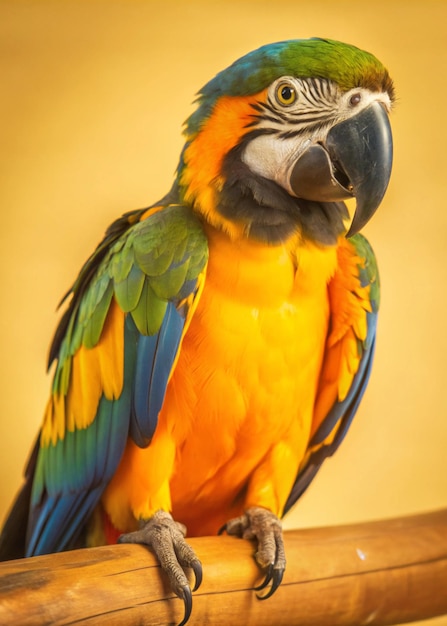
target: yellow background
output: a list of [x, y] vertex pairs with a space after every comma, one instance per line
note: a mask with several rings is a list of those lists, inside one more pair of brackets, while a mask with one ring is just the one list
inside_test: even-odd
[[373, 52], [387, 65], [396, 83], [398, 102], [392, 117], [395, 143], [395, 161], [391, 184], [382, 206], [366, 230], [379, 258], [382, 281], [382, 302], [376, 360], [370, 386], [349, 434], [337, 455], [326, 463], [311, 488], [287, 520], [286, 527], [334, 524], [423, 512], [447, 505], [446, 299], [447, 241], [446, 121], [447, 3], [440, 1], [268, 0], [181, 1], [84, 0], [0, 0], [0, 117], [1, 270], [0, 348], [0, 519], [5, 513], [20, 482], [22, 468], [41, 420], [50, 382], [45, 372], [47, 348], [58, 318], [55, 307], [110, 222], [124, 211], [153, 203], [170, 188], [182, 141], [180, 130], [196, 91], [218, 71], [244, 53], [267, 42], [298, 37], [321, 36], [343, 40]]

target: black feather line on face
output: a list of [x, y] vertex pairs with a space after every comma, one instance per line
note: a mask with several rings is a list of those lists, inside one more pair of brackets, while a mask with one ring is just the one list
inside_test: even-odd
[[240, 157], [247, 142], [260, 132], [255, 131], [246, 136], [245, 140], [228, 153], [223, 164], [223, 173], [225, 180], [218, 202], [217, 209], [221, 215], [230, 220], [243, 225], [249, 237], [273, 244], [277, 244], [286, 240], [298, 233], [305, 239], [324, 245], [334, 245], [340, 235], [347, 231], [343, 220], [349, 217], [346, 205], [342, 202], [329, 202], [325, 203], [306, 200], [292, 196], [282, 187], [275, 182], [253, 173]]

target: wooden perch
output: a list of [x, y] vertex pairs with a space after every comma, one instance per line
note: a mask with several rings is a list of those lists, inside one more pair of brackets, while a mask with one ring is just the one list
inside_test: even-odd
[[[284, 533], [288, 565], [283, 584], [273, 596], [264, 602], [258, 600], [252, 587], [262, 579], [253, 559], [253, 544], [225, 536], [190, 539], [190, 543], [203, 562], [204, 583], [193, 595], [193, 611], [189, 625], [235, 626], [292, 625], [318, 626], [400, 624], [447, 613], [447, 510], [392, 520], [329, 528], [298, 530]], [[135, 545], [117, 545], [38, 557], [0, 564], [0, 625], [80, 624], [116, 626], [164, 624], [176, 624], [183, 618], [183, 603], [172, 595], [154, 557], [146, 548]]]

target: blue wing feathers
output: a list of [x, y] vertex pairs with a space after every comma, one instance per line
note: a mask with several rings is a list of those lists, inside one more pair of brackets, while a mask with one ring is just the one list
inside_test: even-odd
[[103, 491], [103, 487], [98, 487], [89, 491], [84, 490], [73, 494], [63, 495], [52, 497], [47, 497], [44, 501], [43, 505], [31, 511], [29, 527], [32, 531], [29, 536], [27, 542], [26, 556], [32, 556], [64, 550], [72, 547], [84, 528], [84, 523], [95, 507]]
[[142, 447], [147, 446], [154, 433], [158, 419], [158, 415], [163, 403], [169, 377], [182, 334], [185, 321], [173, 304], [169, 302], [159, 333], [151, 336], [141, 336], [138, 342], [132, 417], [130, 434], [135, 442]]
[[105, 485], [110, 480], [123, 453], [129, 427], [130, 403], [130, 393], [128, 392], [117, 401], [110, 401], [103, 396], [100, 401], [97, 417], [88, 428], [74, 432], [67, 432], [63, 440], [59, 440], [48, 455], [48, 449], [38, 457], [31, 503], [27, 556], [52, 552], [67, 549], [82, 530], [86, 521], [92, 513], [101, 495]]
[[144, 433], [153, 433], [156, 424], [148, 418], [147, 410], [149, 405], [150, 380], [154, 357], [156, 352], [157, 340], [156, 336], [153, 335], [149, 336], [142, 336], [138, 342], [136, 367], [130, 433], [133, 440], [141, 447], [146, 447], [151, 437], [146, 437]]
[[[365, 350], [358, 370], [353, 380], [351, 387], [347, 396], [342, 402], [337, 402], [332, 408], [310, 442], [310, 446], [318, 445], [325, 440], [342, 417], [346, 418], [347, 411], [351, 414], [346, 429], [351, 422], [360, 401], [366, 388], [369, 378], [372, 366], [374, 352], [375, 340], [371, 340], [368, 346]], [[376, 319], [371, 316], [368, 331], [375, 334], [376, 328]]]
[[[371, 373], [375, 342], [373, 340], [367, 353], [365, 354], [360, 367], [354, 379], [353, 384], [348, 395], [343, 402], [336, 403], [327, 417], [328, 423], [324, 422], [314, 435], [309, 445], [313, 446], [323, 442], [336, 424], [340, 421], [338, 430], [331, 444], [321, 446], [311, 455], [306, 466], [298, 475], [284, 509], [284, 515], [301, 496], [310, 484], [320, 468], [325, 459], [334, 454], [344, 438], [352, 422], [364, 393]], [[332, 428], [328, 428], [331, 423]]]
[[[166, 388], [182, 335], [185, 321], [172, 303], [169, 303], [158, 337], [156, 352], [153, 365], [150, 386], [149, 403], [147, 412], [149, 423], [156, 421], [158, 414], [161, 409], [164, 399]], [[154, 431], [147, 433], [151, 437]]]

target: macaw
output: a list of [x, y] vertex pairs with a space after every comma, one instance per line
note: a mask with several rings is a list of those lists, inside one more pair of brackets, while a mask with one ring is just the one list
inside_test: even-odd
[[[51, 392], [40, 433], [27, 467], [24, 484], [5, 523], [0, 544], [3, 560], [119, 541], [147, 544], [156, 553], [175, 593], [185, 602], [184, 625], [191, 615], [192, 594], [185, 570], [194, 569], [196, 590], [203, 576], [200, 561], [185, 539], [186, 531], [193, 536], [223, 532], [257, 541], [256, 559], [265, 576], [258, 596], [266, 599], [280, 586], [286, 563], [280, 520], [301, 496], [326, 458], [334, 453], [347, 431], [364, 392], [373, 362], [380, 283], [374, 253], [359, 231], [372, 216], [384, 196], [391, 174], [392, 148], [389, 114], [394, 98], [393, 82], [384, 66], [371, 54], [337, 41], [316, 38], [273, 43], [246, 54], [206, 84], [198, 94], [195, 110], [185, 124], [185, 142], [172, 189], [162, 200], [147, 208], [129, 212], [113, 222], [65, 297], [70, 299], [51, 344], [49, 363], [55, 362]], [[347, 208], [347, 199], [355, 198], [355, 207]]]

